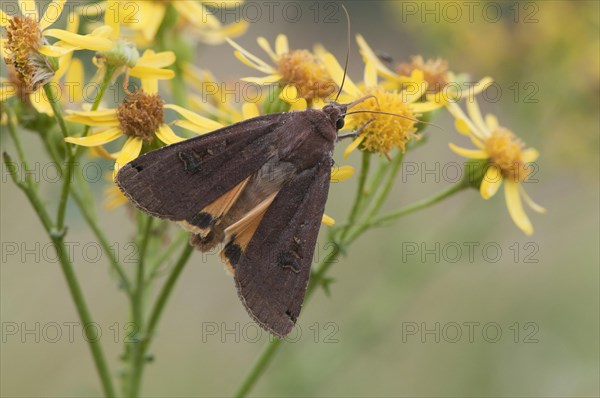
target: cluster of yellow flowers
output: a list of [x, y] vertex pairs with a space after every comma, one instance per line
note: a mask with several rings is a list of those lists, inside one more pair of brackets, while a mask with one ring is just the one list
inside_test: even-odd
[[[342, 103], [351, 103], [362, 98], [369, 97], [356, 105], [346, 119], [345, 130], [361, 132], [345, 151], [346, 158], [356, 149], [388, 156], [395, 148], [403, 152], [410, 142], [419, 138], [420, 131], [432, 112], [445, 108], [453, 115], [458, 132], [467, 136], [477, 149], [466, 149], [450, 144], [453, 151], [469, 159], [479, 159], [486, 167], [479, 188], [483, 199], [492, 198], [503, 182], [507, 206], [514, 223], [528, 235], [534, 230], [523, 208], [521, 198], [536, 212], [545, 211], [528, 197], [520, 184], [531, 174], [529, 164], [537, 159], [538, 151], [526, 147], [511, 130], [501, 126], [494, 115], [482, 116], [476, 98], [491, 82], [490, 78], [481, 79], [463, 99], [468, 113], [463, 111], [457, 98], [450, 96], [462, 85], [443, 60], [425, 60], [419, 56], [394, 68], [380, 59], [361, 35], [355, 36], [364, 62], [364, 75], [361, 83], [353, 83], [335, 57], [321, 45], [309, 49], [290, 49], [286, 35], [277, 35], [273, 48], [266, 38], [258, 37], [258, 44], [268, 58], [267, 62], [243, 48], [232, 39], [246, 32], [247, 22], [222, 25], [203, 1], [123, 1], [108, 0], [99, 4], [99, 12], [104, 14], [104, 24], [80, 26], [81, 10], [76, 9], [69, 13], [66, 29], [50, 29], [62, 13], [66, 0], [52, 0], [41, 19], [35, 1], [19, 0], [20, 15], [8, 15], [0, 10], [1, 26], [5, 29], [1, 40], [2, 56], [8, 66], [9, 75], [0, 82], [0, 99], [3, 103], [11, 99], [32, 105], [39, 113], [53, 114], [51, 100], [41, 87], [51, 84], [60, 90], [68, 90], [67, 83], [81, 82], [80, 89], [63, 96], [72, 132], [81, 131], [77, 124], [87, 125], [83, 134], [74, 133], [64, 139], [69, 143], [95, 148], [95, 153], [114, 160], [117, 169], [146, 151], [183, 140], [171, 126], [202, 134], [240, 120], [275, 111], [295, 111], [311, 108], [320, 108], [334, 99]], [[210, 72], [196, 68], [173, 52], [149, 48], [156, 44], [156, 39], [166, 28], [191, 33], [197, 41], [215, 45], [226, 42], [233, 47], [235, 57], [244, 64], [260, 72], [263, 76], [242, 78], [247, 83], [277, 87], [275, 95], [263, 96], [258, 101], [239, 104], [224, 100], [217, 89], [209, 100], [198, 96], [203, 90], [203, 83], [217, 81]], [[93, 81], [101, 84], [94, 104], [85, 103], [81, 92], [85, 79], [82, 58], [73, 57], [80, 50], [92, 50], [95, 54], [91, 60], [98, 69]], [[126, 96], [112, 108], [102, 107], [103, 83], [114, 84], [118, 76], [123, 76], [125, 86], [131, 77], [139, 79], [139, 89], [125, 89]], [[165, 103], [159, 93], [159, 80], [180, 79], [197, 93], [186, 93], [186, 103]], [[103, 146], [125, 136], [120, 150], [110, 153]], [[341, 168], [336, 176], [337, 181], [352, 174], [350, 168]], [[211, 4], [223, 7], [236, 6], [240, 1], [225, 1]], [[168, 109], [178, 116], [167, 123], [165, 115]], [[132, 18], [126, 8], [136, 4], [136, 17]]]

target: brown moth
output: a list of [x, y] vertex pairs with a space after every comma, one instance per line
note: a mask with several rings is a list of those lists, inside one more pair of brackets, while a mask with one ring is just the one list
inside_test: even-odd
[[333, 102], [320, 110], [311, 109], [260, 116], [234, 124], [216, 131], [150, 152], [128, 163], [117, 173], [116, 182], [125, 195], [140, 209], [151, 215], [176, 221], [192, 233], [190, 243], [203, 252], [220, 244], [224, 246], [219, 254], [234, 278], [240, 298], [251, 317], [263, 327], [279, 337], [286, 336], [293, 328], [299, 315], [308, 283], [313, 255], [328, 193], [333, 162], [332, 155], [335, 142], [344, 137], [355, 137], [356, 133], [339, 136], [349, 104], [344, 105]]

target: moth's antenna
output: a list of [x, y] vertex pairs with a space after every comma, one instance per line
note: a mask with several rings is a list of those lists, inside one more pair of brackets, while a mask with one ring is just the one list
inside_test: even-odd
[[349, 54], [351, 42], [351, 26], [350, 17], [348, 12], [345, 6], [342, 4], [341, 6], [343, 9], [346, 15], [347, 21], [347, 50], [345, 62], [343, 78], [338, 92], [335, 99], [336, 103], [342, 91], [345, 82], [347, 71], [349, 60]]
[[416, 123], [422, 123], [424, 124], [433, 126], [441, 130], [443, 130], [443, 128], [433, 123], [427, 122], [412, 118], [402, 115], [389, 112], [379, 111], [361, 110], [356, 111], [348, 112], [342, 115], [343, 116], [360, 113], [367, 113], [378, 114], [394, 116], [406, 119], [412, 121]]

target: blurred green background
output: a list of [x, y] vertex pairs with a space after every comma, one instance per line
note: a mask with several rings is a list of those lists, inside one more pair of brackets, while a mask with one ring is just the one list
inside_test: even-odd
[[[527, 183], [526, 191], [549, 211], [543, 217], [529, 212], [536, 231], [532, 237], [526, 237], [511, 223], [501, 194], [486, 202], [472, 189], [438, 205], [405, 218], [392, 227], [375, 230], [356, 242], [332, 270], [333, 283], [331, 298], [318, 291], [301, 313], [299, 341], [284, 345], [252, 394], [261, 396], [599, 396], [599, 94], [600, 85], [599, 6], [597, 1], [457, 2], [346, 1], [354, 33], [362, 33], [373, 48], [391, 54], [398, 63], [415, 54], [446, 57], [453, 72], [468, 72], [475, 79], [491, 75], [503, 90], [498, 102], [481, 104], [540, 153], [538, 183]], [[5, 397], [96, 396], [101, 390], [79, 324], [73, 326], [73, 339], [69, 335], [69, 322], [79, 323], [58, 264], [48, 259], [47, 239], [28, 204], [3, 171], [1, 190], [2, 266], [0, 270], [2, 334], [0, 394]], [[179, 282], [163, 318], [152, 351], [154, 362], [147, 368], [143, 391], [146, 396], [228, 396], [234, 392], [268, 338], [266, 331], [254, 342], [257, 330], [240, 304], [232, 281], [215, 255], [195, 253]], [[72, 207], [67, 241], [79, 243], [74, 262], [112, 369], [118, 369], [128, 311], [103, 258], [98, 262], [85, 261], [82, 246], [94, 240]], [[291, 48], [310, 48], [319, 41], [342, 60], [346, 50], [346, 24], [323, 21], [336, 3], [301, 2], [302, 15], [296, 23], [283, 18], [283, 3], [277, 7], [270, 22], [265, 3], [256, 3], [264, 13], [237, 42], [263, 57], [254, 39], [261, 34], [271, 40], [280, 32], [288, 34]], [[462, 160], [447, 148], [448, 141], [468, 145], [454, 130], [450, 116], [443, 112], [436, 121], [443, 129], [430, 129], [429, 142], [406, 158], [421, 170]], [[210, 69], [225, 81], [258, 74], [234, 60], [230, 46], [222, 45], [198, 51], [197, 66]], [[406, 183], [398, 181], [386, 207], [391, 210], [442, 190], [448, 183], [428, 175], [406, 176]], [[124, 208], [109, 212], [99, 207], [103, 225], [124, 254], [134, 226]], [[326, 212], [342, 223], [355, 189], [355, 179], [332, 186]], [[23, 139], [31, 159], [45, 160], [35, 137], [24, 132]], [[350, 75], [356, 82], [362, 78], [362, 64], [354, 42], [351, 51]], [[2, 149], [14, 153], [14, 146], [2, 133]], [[40, 259], [22, 251], [39, 244]], [[440, 261], [421, 249], [437, 247]], [[5, 250], [16, 242], [20, 253], [11, 256]], [[51, 184], [44, 197], [55, 198], [57, 187]], [[355, 152], [348, 161], [358, 168], [359, 156]], [[478, 243], [470, 260], [466, 245]], [[458, 261], [453, 262], [456, 245], [463, 249]], [[324, 226], [318, 250], [325, 252]], [[419, 247], [417, 255], [407, 255], [406, 248]], [[100, 197], [103, 187], [100, 182], [93, 187]], [[344, 163], [339, 147], [335, 158]], [[493, 247], [503, 251], [496, 257]], [[62, 334], [56, 339], [56, 325]]]

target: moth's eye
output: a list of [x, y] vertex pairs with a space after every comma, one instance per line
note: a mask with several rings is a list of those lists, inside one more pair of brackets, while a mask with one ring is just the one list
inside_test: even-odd
[[343, 128], [345, 123], [345, 120], [342, 118], [341, 118], [336, 121], [336, 129], [339, 130]]

